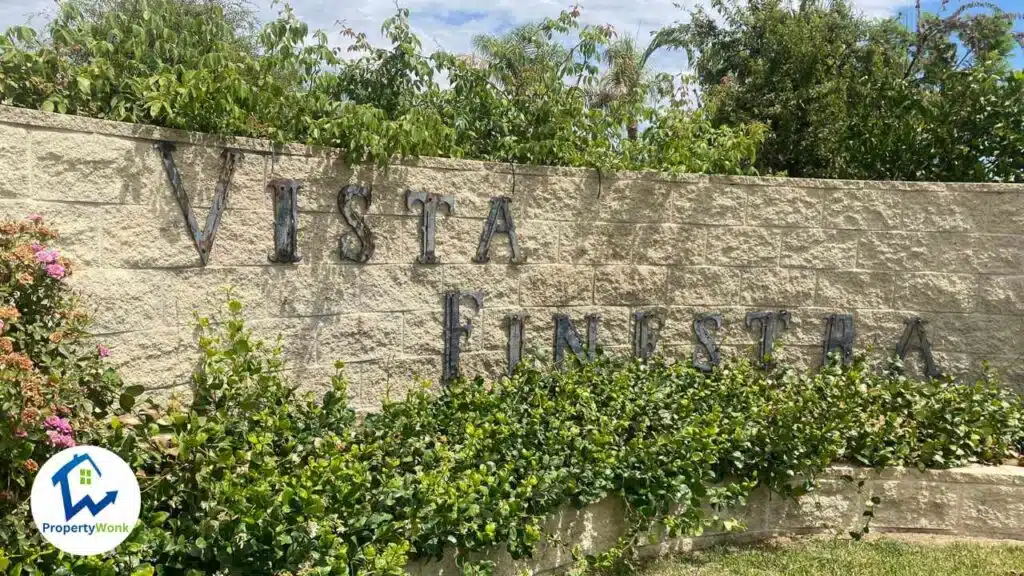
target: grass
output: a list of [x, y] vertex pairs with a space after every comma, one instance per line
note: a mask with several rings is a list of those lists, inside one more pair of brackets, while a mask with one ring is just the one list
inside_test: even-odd
[[815, 539], [786, 544], [765, 545], [753, 548], [716, 549], [658, 561], [650, 565], [642, 572], [642, 576], [832, 576], [1024, 576], [1024, 546], [973, 541], [953, 542], [912, 542], [884, 539], [856, 542], [847, 540]]

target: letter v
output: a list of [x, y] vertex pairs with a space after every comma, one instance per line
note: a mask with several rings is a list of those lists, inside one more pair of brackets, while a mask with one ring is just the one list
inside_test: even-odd
[[226, 209], [229, 185], [237, 162], [242, 156], [240, 151], [233, 149], [225, 149], [222, 153], [223, 163], [205, 226], [200, 230], [180, 173], [174, 164], [173, 153], [176, 148], [172, 142], [163, 141], [154, 145], [162, 154], [165, 171], [184, 216], [203, 266], [207, 264], [219, 224], [222, 212]]

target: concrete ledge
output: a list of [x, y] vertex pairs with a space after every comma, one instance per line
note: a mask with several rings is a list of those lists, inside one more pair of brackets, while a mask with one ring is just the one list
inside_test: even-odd
[[[750, 543], [775, 537], [828, 533], [844, 534], [863, 525], [863, 514], [872, 497], [880, 498], [871, 523], [871, 533], [935, 534], [947, 536], [1024, 540], [1024, 466], [975, 466], [946, 470], [887, 469], [881, 472], [858, 467], [835, 466], [819, 478], [817, 490], [795, 501], [761, 489], [755, 491], [747, 505], [734, 511], [730, 516], [745, 523], [747, 530], [738, 532], [709, 531], [698, 537], [663, 539], [651, 533], [651, 543], [640, 548], [641, 557], [652, 557], [700, 549], [724, 543]], [[598, 554], [612, 548], [626, 531], [623, 502], [616, 498], [610, 498], [578, 510], [567, 506], [548, 519], [545, 528], [547, 538], [531, 559], [513, 560], [505, 550], [496, 550], [478, 558], [494, 561], [497, 575], [536, 574], [563, 571], [573, 563], [572, 551], [576, 546], [584, 554]], [[452, 550], [441, 562], [416, 561], [409, 564], [408, 572], [417, 576], [458, 574]]]
[[[978, 193], [1015, 193], [1021, 190], [1021, 184], [993, 183], [953, 183], [845, 180], [771, 177], [730, 176], [644, 171], [620, 171], [599, 173], [593, 169], [581, 168], [526, 165], [446, 158], [423, 157], [392, 160], [393, 165], [414, 166], [444, 170], [490, 172], [510, 174], [605, 180], [625, 180], [739, 185], [744, 186], [778, 186], [808, 188], [938, 192], [960, 191]], [[271, 156], [339, 157], [341, 149], [300, 144], [277, 145], [266, 139], [208, 134], [144, 124], [137, 124], [7, 106], [0, 106], [0, 123], [12, 125], [105, 135], [152, 141], [164, 140], [201, 146], [215, 146], [232, 147], [247, 152]]]

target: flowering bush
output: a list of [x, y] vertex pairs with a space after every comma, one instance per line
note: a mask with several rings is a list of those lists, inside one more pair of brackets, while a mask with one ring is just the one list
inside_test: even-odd
[[105, 417], [114, 401], [123, 395], [125, 405], [129, 405], [138, 390], [122, 391], [115, 371], [104, 365], [102, 358], [110, 353], [106, 346], [97, 347], [85, 340], [87, 317], [78, 308], [65, 279], [72, 273], [72, 265], [57, 249], [46, 245], [58, 236], [44, 225], [42, 217], [34, 215], [22, 221], [0, 222], [0, 516], [6, 513], [27, 495], [32, 476], [42, 462], [55, 452], [89, 439], [98, 418]]

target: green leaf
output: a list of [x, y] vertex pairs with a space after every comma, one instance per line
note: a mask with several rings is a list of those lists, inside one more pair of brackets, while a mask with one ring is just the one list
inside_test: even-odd
[[136, 397], [126, 392], [121, 394], [120, 394], [118, 402], [121, 409], [125, 412], [131, 411], [134, 406], [136, 401]]

